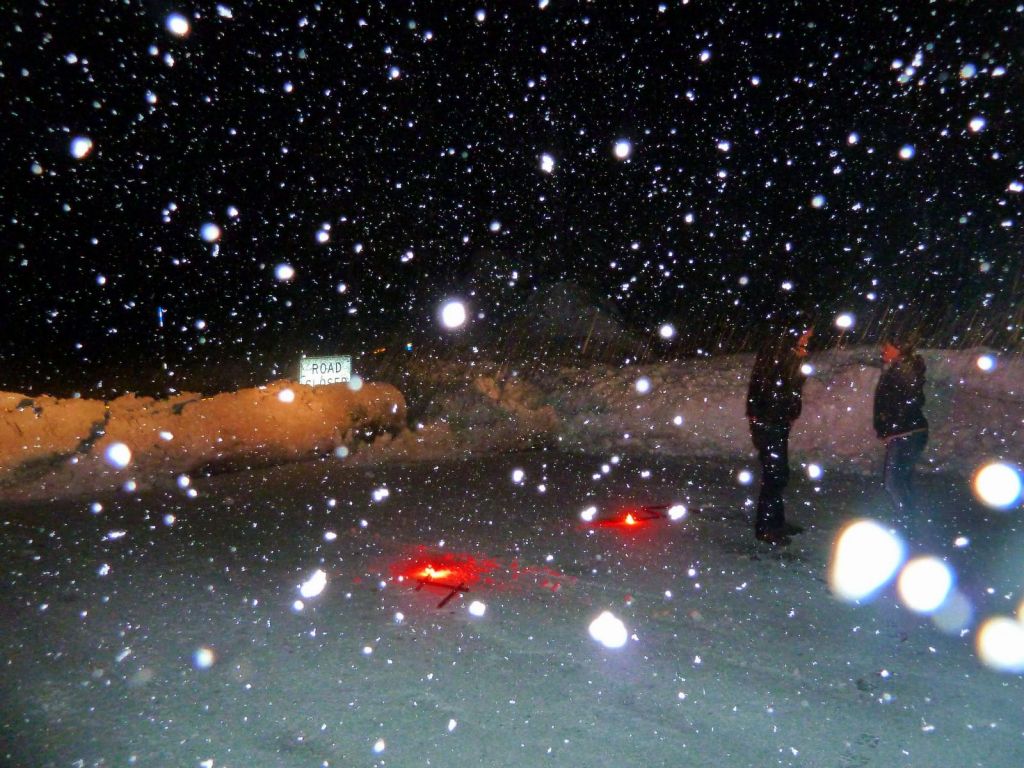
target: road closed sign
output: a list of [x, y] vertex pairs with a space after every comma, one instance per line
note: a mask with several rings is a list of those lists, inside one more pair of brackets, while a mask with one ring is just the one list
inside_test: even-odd
[[351, 377], [351, 355], [339, 356], [308, 357], [300, 359], [299, 372], [299, 383], [304, 385], [317, 386], [348, 382]]

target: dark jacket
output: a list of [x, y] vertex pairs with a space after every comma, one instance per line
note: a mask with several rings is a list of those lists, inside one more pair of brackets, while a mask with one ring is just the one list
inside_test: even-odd
[[884, 439], [901, 434], [928, 429], [928, 423], [923, 413], [923, 407], [925, 400], [924, 390], [926, 366], [922, 357], [917, 354], [912, 354], [885, 367], [879, 379], [874, 402], [874, 427], [879, 438]]
[[806, 377], [801, 371], [802, 359], [794, 351], [795, 340], [785, 339], [781, 342], [765, 346], [756, 356], [749, 384], [746, 413], [749, 419], [768, 425], [778, 426], [789, 425], [800, 416], [802, 405], [802, 390]]

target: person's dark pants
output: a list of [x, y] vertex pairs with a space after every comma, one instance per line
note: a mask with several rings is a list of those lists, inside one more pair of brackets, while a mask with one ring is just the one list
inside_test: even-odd
[[920, 530], [920, 525], [923, 521], [917, 519], [919, 513], [915, 507], [912, 478], [914, 468], [928, 442], [928, 431], [919, 431], [891, 438], [887, 441], [884, 468], [884, 486], [891, 500], [898, 523], [911, 535]]
[[758, 452], [761, 468], [761, 484], [756, 513], [755, 534], [761, 535], [773, 530], [781, 529], [785, 522], [782, 496], [789, 479], [788, 444], [790, 425], [774, 425], [751, 421], [751, 433], [753, 443]]

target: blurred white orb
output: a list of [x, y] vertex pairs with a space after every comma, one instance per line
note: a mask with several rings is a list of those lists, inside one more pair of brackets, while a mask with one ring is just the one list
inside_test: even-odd
[[976, 361], [977, 366], [981, 371], [986, 372], [992, 371], [996, 366], [996, 360], [992, 355], [986, 354], [981, 354]]
[[671, 339], [675, 336], [676, 332], [674, 326], [670, 323], [663, 323], [659, 329], [659, 334], [661, 338], [666, 340]]
[[627, 139], [620, 139], [615, 142], [614, 149], [614, 154], [617, 159], [625, 159], [629, 157], [632, 151], [632, 145]]
[[300, 587], [300, 593], [303, 598], [310, 598], [321, 594], [326, 586], [327, 580], [327, 575], [323, 570], [317, 569]]
[[549, 174], [553, 172], [555, 167], [555, 158], [550, 154], [541, 154], [540, 163], [541, 170]]
[[479, 601], [473, 600], [468, 607], [468, 610], [470, 614], [476, 617], [480, 617], [484, 616], [487, 608], [486, 604]]
[[852, 314], [848, 313], [841, 313], [836, 317], [835, 322], [836, 327], [845, 331], [852, 327], [854, 323], [854, 318]]
[[670, 506], [667, 512], [670, 519], [674, 521], [680, 520], [686, 516], [688, 511], [686, 506], [681, 504], [675, 504]]
[[816, 480], [820, 479], [823, 475], [823, 471], [820, 465], [812, 463], [807, 466], [807, 473], [808, 477], [812, 480]]
[[179, 37], [183, 37], [188, 35], [190, 31], [190, 25], [188, 19], [183, 15], [179, 13], [172, 13], [167, 18], [165, 24], [167, 30], [172, 34]]
[[294, 402], [295, 398], [295, 393], [291, 388], [286, 388], [281, 390], [278, 394], [278, 398], [280, 402], [285, 403], [290, 403]]
[[441, 317], [442, 323], [446, 328], [453, 329], [458, 328], [464, 325], [467, 319], [467, 313], [465, 305], [461, 301], [455, 300], [451, 300], [444, 304], [441, 311]]
[[933, 556], [916, 557], [905, 565], [898, 578], [897, 588], [904, 605], [917, 613], [928, 614], [933, 613], [941, 607], [949, 595], [954, 583], [952, 571], [943, 561]]
[[598, 616], [589, 626], [589, 632], [592, 638], [608, 648], [620, 648], [624, 646], [628, 638], [628, 634], [625, 626], [622, 621], [606, 610]]
[[841, 531], [834, 546], [829, 571], [829, 583], [833, 593], [842, 599], [850, 601], [858, 601], [871, 596], [889, 582], [901, 565], [905, 556], [905, 546], [899, 538], [877, 521], [864, 519], [853, 522]]
[[590, 506], [582, 511], [580, 514], [581, 519], [586, 522], [592, 522], [597, 514], [597, 508], [594, 506]]
[[108, 447], [105, 453], [106, 460], [109, 464], [117, 469], [124, 469], [131, 463], [132, 457], [132, 453], [129, 447], [123, 442], [115, 442]]
[[77, 159], [83, 159], [93, 150], [93, 143], [90, 138], [83, 136], [78, 136], [73, 138], [70, 144], [70, 151], [72, 156]]
[[218, 241], [222, 234], [221, 229], [217, 224], [210, 222], [205, 222], [200, 228], [200, 236], [205, 242], [210, 243]]
[[216, 654], [210, 647], [202, 646], [193, 653], [193, 663], [196, 668], [201, 669], [208, 669], [213, 666], [216, 660]]
[[525, 473], [523, 469], [515, 468], [512, 473], [512, 482], [519, 484], [523, 482], [525, 478]]
[[290, 265], [286, 263], [280, 263], [275, 268], [275, 275], [276, 279], [282, 282], [286, 282], [292, 280], [295, 275], [295, 269]]
[[981, 131], [985, 128], [986, 124], [986, 119], [980, 116], [976, 116], [969, 121], [969, 128], [971, 131], [976, 133]]
[[821, 194], [817, 194], [812, 197], [811, 202], [812, 207], [817, 208], [821, 208], [825, 206], [826, 200], [825, 196]]
[[908, 160], [913, 158], [916, 154], [916, 150], [914, 146], [908, 144], [901, 147], [899, 151], [899, 157], [904, 160]]
[[977, 635], [976, 648], [980, 660], [987, 666], [996, 670], [1014, 673], [1024, 672], [1024, 625], [1010, 617], [999, 616], [987, 620], [981, 627]]
[[973, 482], [974, 491], [979, 500], [991, 507], [999, 509], [1005, 509], [1017, 503], [1020, 498], [1022, 490], [1022, 482], [1019, 470], [1015, 467], [1001, 462], [992, 462], [981, 468], [975, 475]]
[[635, 388], [638, 393], [643, 394], [649, 393], [652, 387], [652, 383], [648, 377], [642, 376], [635, 381]]
[[743, 485], [749, 485], [753, 481], [753, 477], [752, 473], [748, 470], [742, 470], [738, 473], [737, 478], [738, 482]]

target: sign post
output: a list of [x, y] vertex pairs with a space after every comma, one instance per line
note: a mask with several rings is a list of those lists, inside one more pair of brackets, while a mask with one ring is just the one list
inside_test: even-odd
[[347, 382], [351, 379], [351, 355], [338, 356], [304, 357], [299, 362], [299, 383], [311, 386], [319, 386]]

